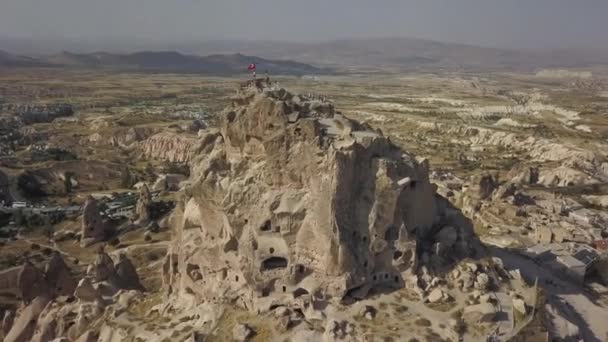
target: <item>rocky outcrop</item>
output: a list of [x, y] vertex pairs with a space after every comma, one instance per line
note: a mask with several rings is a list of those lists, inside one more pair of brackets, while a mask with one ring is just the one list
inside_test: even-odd
[[76, 288], [76, 282], [72, 276], [71, 271], [58, 251], [54, 251], [51, 258], [45, 266], [45, 277], [48, 285], [51, 292], [52, 296], [71, 296]]
[[498, 182], [497, 177], [487, 174], [482, 176], [481, 176], [477, 185], [478, 187], [478, 194], [479, 198], [483, 200], [491, 197], [493, 193], [498, 187]]
[[110, 233], [110, 225], [100, 214], [97, 200], [91, 197], [86, 200], [83, 210], [81, 232], [81, 245], [87, 246], [106, 239]]
[[[224, 111], [220, 130], [210, 130], [203, 134], [193, 150], [190, 183], [172, 215], [174, 238], [164, 266], [164, 281], [169, 293], [178, 293], [182, 299], [233, 302], [251, 308], [272, 300], [287, 301], [311, 294], [336, 298], [363, 296], [375, 286], [403, 287], [402, 273], [415, 267], [416, 255], [426, 249], [426, 259], [452, 249], [438, 247], [438, 243], [455, 244], [453, 232], [448, 229], [438, 239], [434, 238], [440, 224], [454, 217], [445, 202], [439, 203], [428, 177], [428, 162], [418, 160], [391, 143], [389, 138], [336, 112], [332, 104], [291, 94], [282, 89], [240, 92], [232, 100], [233, 104]], [[462, 241], [460, 227], [456, 232], [456, 240]]]
[[105, 252], [103, 246], [98, 249], [98, 252], [96, 258], [93, 264], [92, 273], [91, 274], [96, 282], [101, 282], [109, 280], [115, 276], [115, 270], [114, 263], [110, 256]]
[[40, 296], [50, 297], [50, 290], [44, 274], [38, 269], [28, 260], [26, 260], [18, 276], [18, 285], [22, 299], [26, 304], [30, 303], [32, 300]]
[[[160, 128], [150, 127], [132, 127], [128, 128], [117, 128], [112, 130], [110, 134], [104, 134], [97, 132], [90, 135], [81, 142], [98, 145], [108, 145], [116, 147], [123, 147], [127, 148], [132, 146], [134, 144], [146, 140], [151, 136], [160, 132]], [[96, 130], [96, 122], [91, 122], [92, 129]]]
[[3, 336], [7, 334], [10, 330], [11, 329], [14, 322], [15, 315], [14, 311], [10, 310], [6, 310], [3, 315], [3, 318], [0, 326], [1, 332], [0, 336]]
[[16, 319], [11, 329], [4, 338], [4, 342], [26, 342], [31, 341], [37, 326], [39, 316], [49, 302], [49, 298], [44, 296], [40, 296], [33, 299], [20, 313]]
[[146, 225], [150, 221], [151, 213], [150, 213], [152, 201], [152, 197], [149, 189], [146, 183], [141, 187], [136, 207], [135, 213], [136, 217], [136, 222], [142, 225]]
[[118, 277], [118, 284], [119, 288], [127, 290], [132, 290], [145, 291], [145, 289], [141, 283], [136, 269], [130, 259], [123, 252], [119, 256], [119, 262], [115, 265], [116, 273]]
[[163, 132], [152, 136], [144, 141], [137, 143], [137, 147], [141, 152], [143, 158], [161, 160], [171, 162], [186, 163], [191, 160], [193, 153], [192, 149], [196, 139], [195, 137], [186, 135], [168, 132]]
[[90, 277], [86, 277], [81, 279], [78, 284], [75, 290], [74, 295], [79, 301], [84, 302], [104, 302], [100, 292], [94, 288]]
[[179, 174], [161, 174], [155, 182], [153, 186], [153, 190], [158, 191], [176, 191], [180, 190], [181, 184], [187, 177], [183, 175]]
[[29, 124], [45, 122], [50, 122], [57, 118], [71, 116], [75, 113], [72, 105], [63, 103], [58, 104], [36, 105], [29, 104], [21, 105], [8, 105], [3, 110], [12, 111], [25, 123]]

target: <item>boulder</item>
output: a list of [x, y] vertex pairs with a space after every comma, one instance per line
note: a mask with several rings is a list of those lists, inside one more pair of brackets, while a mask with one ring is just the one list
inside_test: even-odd
[[255, 335], [255, 331], [246, 324], [243, 324], [237, 323], [234, 327], [232, 331], [233, 338], [235, 341], [242, 342], [247, 341], [253, 337]]
[[98, 290], [94, 288], [90, 278], [86, 277], [79, 281], [74, 293], [74, 296], [83, 302], [103, 302], [103, 298]]
[[522, 299], [517, 297], [512, 299], [512, 304], [514, 309], [524, 315], [528, 314], [527, 313], [527, 307], [525, 301]]
[[487, 290], [489, 285], [489, 278], [487, 274], [485, 273], [479, 273], [476, 278], [474, 285], [475, 288], [479, 290]]
[[377, 311], [374, 307], [369, 305], [366, 305], [362, 307], [360, 312], [360, 316], [363, 317], [368, 320], [373, 320], [371, 319], [375, 318]]
[[290, 314], [290, 310], [287, 307], [283, 306], [279, 306], [279, 307], [275, 309], [274, 313], [276, 318], [281, 318], [279, 317], [287, 316]]
[[435, 290], [432, 290], [427, 298], [430, 303], [434, 303], [442, 301], [444, 297], [444, 293], [441, 289], [437, 288], [433, 289]]

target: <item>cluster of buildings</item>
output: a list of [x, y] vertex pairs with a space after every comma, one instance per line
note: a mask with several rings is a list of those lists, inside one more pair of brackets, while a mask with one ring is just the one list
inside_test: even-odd
[[69, 217], [74, 216], [78, 216], [82, 211], [82, 206], [77, 205], [69, 206], [65, 207], [55, 206], [33, 205], [26, 202], [13, 202], [10, 206], [0, 202], [0, 211], [13, 214], [16, 212], [19, 212], [24, 215], [33, 214], [44, 215], [48, 215], [57, 213], [61, 213]]
[[563, 242], [561, 243], [538, 244], [532, 247], [526, 248], [526, 255], [534, 259], [534, 260], [547, 266], [556, 272], [565, 275], [575, 282], [582, 284], [592, 269], [596, 260], [600, 257], [600, 252], [592, 246], [583, 243], [571, 242]]
[[[112, 219], [130, 219], [134, 214], [139, 194], [134, 192], [125, 192], [121, 193], [114, 193], [110, 194], [104, 193], [97, 193], [90, 195], [94, 198], [100, 201], [102, 205], [100, 206], [101, 210], [100, 214], [105, 217]], [[150, 193], [154, 199], [161, 191], [151, 191]]]

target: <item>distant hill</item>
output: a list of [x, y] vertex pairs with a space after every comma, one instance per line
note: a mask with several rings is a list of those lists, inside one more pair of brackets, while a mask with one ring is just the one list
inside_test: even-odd
[[338, 67], [390, 67], [406, 69], [422, 68], [427, 69], [508, 69], [527, 70], [543, 67], [579, 67], [602, 64], [608, 64], [608, 50], [563, 49], [559, 50], [522, 50], [489, 48], [463, 44], [447, 43], [415, 38], [398, 37], [392, 38], [347, 39], [313, 43], [300, 43], [273, 41], [213, 41], [179, 46], [180, 50], [200, 54], [218, 53], [227, 54], [237, 51], [271, 59], [289, 59], [311, 64]]
[[34, 58], [23, 56], [13, 54], [0, 50], [0, 68], [3, 67], [39, 67], [48, 66], [47, 63]]
[[258, 72], [268, 71], [273, 74], [294, 74], [298, 75], [307, 74], [327, 73], [328, 71], [310, 65], [289, 60], [271, 60], [253, 56], [246, 56], [241, 54], [215, 55], [203, 57], [191, 55], [186, 55], [173, 51], [146, 51], [129, 54], [116, 54], [101, 52], [79, 54], [64, 51], [58, 54], [42, 58], [19, 57], [4, 52], [0, 54], [0, 66], [11, 67], [26, 67], [45, 66], [71, 68], [99, 68], [138, 71], [163, 72], [179, 72], [225, 74], [229, 74], [247, 72], [247, 66], [252, 63], [256, 64]]

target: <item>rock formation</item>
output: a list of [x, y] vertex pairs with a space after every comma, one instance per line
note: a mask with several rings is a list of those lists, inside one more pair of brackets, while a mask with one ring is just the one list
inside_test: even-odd
[[136, 216], [136, 222], [142, 225], [146, 225], [150, 220], [150, 212], [151, 208], [152, 198], [150, 191], [146, 183], [141, 187], [138, 200], [136, 206], [135, 214]]
[[59, 103], [61, 104], [36, 105], [28, 104], [15, 106], [14, 110], [18, 116], [22, 119], [24, 123], [28, 124], [44, 122], [50, 122], [57, 118], [62, 117], [70, 116], [74, 114], [73, 107], [69, 104]]
[[82, 302], [102, 302], [103, 299], [100, 293], [94, 288], [90, 277], [86, 277], [81, 279], [77, 286], [73, 295], [77, 298]]
[[18, 286], [23, 300], [26, 305], [34, 299], [40, 296], [50, 297], [50, 290], [46, 280], [44, 274], [28, 260], [26, 260], [18, 276]]
[[374, 286], [403, 287], [403, 273], [412, 271], [420, 255], [427, 262], [465, 253], [470, 226], [454, 223], [452, 228], [440, 229], [456, 216], [445, 200], [439, 200], [428, 178], [428, 162], [418, 160], [391, 143], [390, 139], [336, 112], [330, 103], [291, 94], [282, 90], [251, 90], [237, 94], [223, 114], [220, 130], [210, 130], [200, 136], [192, 158], [190, 183], [172, 216], [174, 236], [164, 267], [164, 282], [169, 293], [177, 293], [184, 299], [233, 302], [249, 308], [263, 306], [267, 301], [278, 300], [288, 301], [309, 294], [336, 298], [365, 296]]
[[161, 174], [155, 182], [153, 186], [153, 190], [160, 191], [178, 191], [180, 188], [180, 183], [184, 181], [187, 178], [183, 175], [177, 174]]
[[8, 310], [7, 309], [4, 313], [1, 325], [0, 327], [2, 330], [1, 332], [3, 336], [9, 332], [12, 326], [14, 321], [15, 315], [14, 311]]
[[170, 132], [163, 132], [154, 135], [143, 141], [136, 143], [144, 158], [155, 159], [171, 162], [175, 162], [184, 163], [189, 162], [192, 156], [192, 148], [196, 140], [192, 137]]
[[69, 268], [58, 251], [54, 251], [51, 258], [45, 267], [45, 274], [47, 282], [53, 296], [71, 296], [76, 288], [76, 283]]
[[116, 273], [118, 277], [119, 283], [119, 288], [127, 290], [132, 290], [145, 291], [145, 289], [141, 283], [139, 277], [135, 268], [130, 259], [122, 252], [119, 256], [119, 262], [115, 265]]
[[10, 330], [5, 337], [4, 342], [24, 342], [31, 341], [37, 326], [39, 316], [49, 301], [49, 298], [45, 296], [39, 296], [35, 298], [24, 308], [16, 319]]
[[95, 260], [93, 266], [93, 276], [95, 281], [98, 282], [106, 281], [115, 275], [115, 270], [113, 261], [109, 255], [104, 250], [103, 246], [100, 246]]
[[85, 203], [83, 210], [82, 221], [81, 246], [87, 246], [106, 239], [109, 232], [109, 224], [103, 218], [100, 213], [97, 200], [91, 197], [89, 197]]

